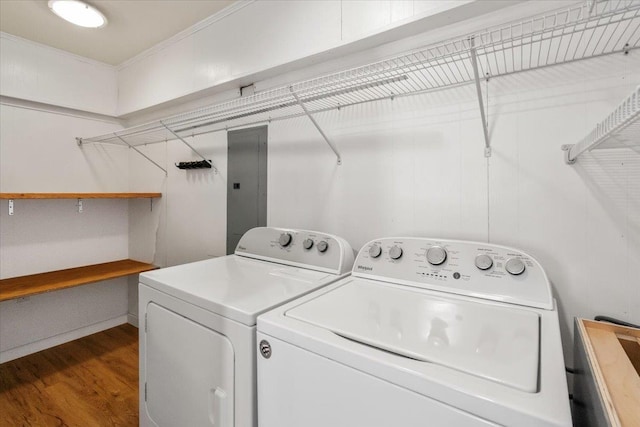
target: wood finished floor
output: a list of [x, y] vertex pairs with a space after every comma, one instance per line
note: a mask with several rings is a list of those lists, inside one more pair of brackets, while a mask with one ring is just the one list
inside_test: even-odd
[[126, 324], [8, 362], [0, 365], [0, 427], [24, 426], [77, 426], [81, 427], [96, 426], [138, 426], [138, 329]]

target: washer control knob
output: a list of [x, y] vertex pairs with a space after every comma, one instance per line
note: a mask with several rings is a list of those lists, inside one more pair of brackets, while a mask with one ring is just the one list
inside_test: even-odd
[[389, 255], [391, 259], [396, 260], [401, 258], [403, 254], [403, 252], [402, 248], [396, 245], [389, 250]]
[[447, 258], [447, 253], [445, 249], [440, 246], [431, 246], [427, 251], [426, 256], [429, 263], [433, 265], [440, 265], [444, 263]]
[[525, 265], [523, 261], [519, 258], [511, 258], [506, 262], [505, 266], [505, 270], [512, 275], [518, 275], [522, 274], [525, 270]]
[[369, 254], [371, 258], [377, 258], [381, 255], [382, 251], [381, 246], [377, 244], [373, 244], [370, 248], [369, 250]]
[[308, 250], [312, 248], [314, 244], [314, 242], [312, 239], [308, 238], [303, 241], [303, 245], [304, 249]]
[[327, 251], [329, 246], [327, 241], [319, 241], [317, 245], [317, 250], [321, 253], [323, 253]]
[[289, 233], [282, 233], [279, 238], [279, 243], [282, 247], [286, 247], [291, 244], [292, 239], [292, 235]]
[[480, 254], [476, 256], [475, 260], [475, 264], [478, 269], [482, 270], [486, 270], [490, 269], [493, 265], [493, 261], [491, 257], [488, 255], [484, 254]]

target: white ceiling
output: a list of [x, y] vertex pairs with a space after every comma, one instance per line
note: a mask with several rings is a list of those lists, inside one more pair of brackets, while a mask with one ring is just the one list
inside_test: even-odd
[[96, 0], [87, 2], [99, 9], [107, 18], [109, 24], [99, 29], [90, 29], [78, 27], [63, 20], [52, 13], [49, 9], [46, 0], [0, 0], [0, 31], [34, 41], [112, 65], [117, 65], [162, 41], [231, 5], [236, 0]]

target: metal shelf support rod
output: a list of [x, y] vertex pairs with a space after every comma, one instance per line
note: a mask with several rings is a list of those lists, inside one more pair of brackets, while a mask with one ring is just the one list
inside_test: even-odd
[[115, 133], [114, 134], [115, 136], [130, 148], [131, 148], [137, 152], [156, 166], [160, 169], [167, 175], [167, 171], [161, 166], [156, 162], [139, 150], [134, 146], [130, 144], [125, 140], [121, 137]]
[[491, 149], [487, 123], [483, 101], [479, 74], [477, 60], [477, 51], [476, 51], [474, 38], [470, 38], [470, 47], [471, 60], [474, 74], [475, 83], [477, 94], [485, 141], [485, 157], [491, 157]]
[[212, 161], [207, 159], [197, 150], [192, 146], [184, 139], [167, 126], [162, 120], [160, 120], [160, 124], [176, 138], [180, 140], [182, 142], [188, 147], [196, 154], [206, 162], [210, 164], [216, 174], [218, 173], [218, 170], [212, 162]]
[[324, 139], [336, 156], [337, 158], [337, 164], [340, 165], [342, 164], [341, 156], [334, 145], [323, 131], [319, 125], [295, 92], [293, 87], [289, 87], [292, 94], [296, 101], [300, 106]]

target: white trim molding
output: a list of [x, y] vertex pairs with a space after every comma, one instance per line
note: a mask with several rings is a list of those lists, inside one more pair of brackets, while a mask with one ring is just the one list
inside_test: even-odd
[[3, 363], [65, 343], [102, 331], [127, 323], [129, 322], [126, 314], [115, 318], [103, 321], [87, 326], [51, 337], [0, 352], [0, 363]]

